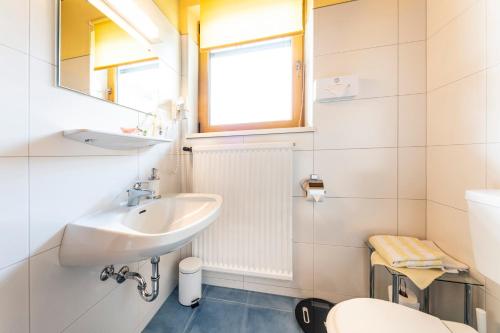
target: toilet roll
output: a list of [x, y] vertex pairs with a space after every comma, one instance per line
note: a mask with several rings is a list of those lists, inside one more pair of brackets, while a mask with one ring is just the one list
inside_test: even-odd
[[309, 188], [308, 190], [307, 188], [307, 193], [306, 197], [308, 201], [321, 202], [324, 200], [325, 192], [325, 190], [323, 189], [317, 189]]

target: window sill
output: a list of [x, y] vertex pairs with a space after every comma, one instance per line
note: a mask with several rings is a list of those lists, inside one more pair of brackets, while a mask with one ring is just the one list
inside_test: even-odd
[[203, 138], [222, 137], [241, 136], [262, 135], [277, 134], [300, 133], [314, 132], [316, 128], [312, 127], [294, 127], [292, 128], [286, 128], [264, 129], [248, 130], [230, 131], [218, 132], [196, 133], [187, 135], [186, 139], [198, 139]]

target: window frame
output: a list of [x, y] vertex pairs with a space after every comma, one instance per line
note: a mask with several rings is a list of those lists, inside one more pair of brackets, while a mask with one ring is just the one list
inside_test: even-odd
[[[199, 133], [262, 129], [300, 127], [304, 127], [304, 67], [303, 62], [304, 54], [304, 34], [296, 34], [298, 35], [276, 37], [239, 44], [240, 45], [249, 45], [257, 42], [277, 40], [286, 37], [291, 38], [292, 50], [292, 79], [292, 120], [266, 122], [216, 125], [210, 125], [209, 95], [210, 53], [215, 49], [200, 50], [199, 104], [199, 108], [198, 112], [199, 120]], [[225, 48], [239, 45], [223, 46]]]

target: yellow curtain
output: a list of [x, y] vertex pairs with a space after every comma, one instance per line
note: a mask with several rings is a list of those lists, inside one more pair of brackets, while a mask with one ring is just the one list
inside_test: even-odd
[[139, 43], [113, 22], [108, 19], [93, 21], [94, 31], [93, 45], [94, 65], [94, 69], [99, 69], [137, 62], [155, 58], [155, 56], [151, 51], [147, 50], [145, 46]]
[[303, 0], [200, 0], [200, 45], [202, 49], [207, 49], [253, 41], [274, 37], [284, 36], [303, 32]]
[[180, 0], [152, 0], [167, 18], [172, 25], [178, 30], [179, 30], [179, 22]]

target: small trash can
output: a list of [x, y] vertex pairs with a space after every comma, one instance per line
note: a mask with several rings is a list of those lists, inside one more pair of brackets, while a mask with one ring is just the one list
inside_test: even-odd
[[302, 300], [298, 303], [295, 309], [295, 314], [297, 321], [303, 332], [308, 333], [327, 333], [325, 324], [328, 313], [333, 308], [335, 304], [332, 303], [325, 300], [314, 298], [310, 298]]
[[193, 257], [189, 257], [181, 261], [179, 265], [179, 301], [182, 305], [187, 306], [196, 307], [199, 303], [201, 297], [202, 287], [202, 273], [201, 269], [202, 265], [202, 262], [200, 258]]

